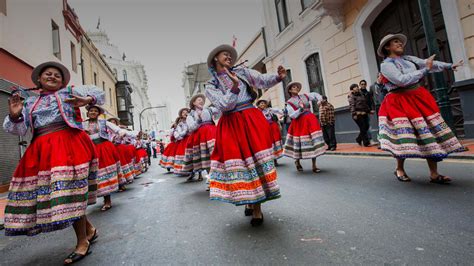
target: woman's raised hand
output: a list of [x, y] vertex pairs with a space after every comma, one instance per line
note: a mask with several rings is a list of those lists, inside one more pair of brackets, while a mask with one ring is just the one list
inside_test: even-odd
[[434, 59], [436, 56], [436, 54], [434, 54], [427, 59], [426, 60], [426, 68], [429, 70], [431, 70], [433, 65]]
[[65, 102], [69, 103], [73, 105], [73, 107], [80, 107], [84, 106], [93, 102], [93, 98], [91, 96], [83, 97], [75, 95], [70, 95], [70, 98], [65, 99]]
[[452, 65], [452, 69], [455, 71], [457, 71], [457, 70], [458, 67], [462, 67], [464, 63], [464, 60], [459, 60], [458, 63], [456, 63]]
[[283, 66], [279, 65], [281, 66], [278, 66], [277, 73], [279, 77], [280, 80], [284, 80], [285, 79], [287, 74], [286, 70]]
[[21, 115], [23, 107], [23, 101], [18, 93], [14, 93], [8, 100], [9, 108], [9, 113], [11, 118], [14, 119], [18, 119]]

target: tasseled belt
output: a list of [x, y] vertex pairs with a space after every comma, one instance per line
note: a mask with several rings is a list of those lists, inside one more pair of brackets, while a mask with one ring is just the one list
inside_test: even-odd
[[53, 123], [48, 125], [36, 128], [35, 127], [33, 139], [34, 138], [52, 133], [65, 129], [69, 128], [69, 126], [64, 122], [56, 122], [58, 123]]
[[243, 102], [235, 104], [237, 105], [232, 110], [224, 112], [224, 114], [229, 114], [242, 111], [247, 109], [254, 108], [253, 104], [254, 103], [250, 100]]

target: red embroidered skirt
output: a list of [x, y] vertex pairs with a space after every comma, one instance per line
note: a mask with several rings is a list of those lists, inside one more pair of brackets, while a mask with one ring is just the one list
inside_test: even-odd
[[214, 148], [216, 135], [216, 131], [217, 127], [213, 124], [207, 124], [202, 126], [189, 136], [185, 152], [185, 162], [183, 170], [185, 172], [198, 172], [207, 169], [209, 169], [211, 164], [210, 157]]
[[283, 153], [282, 140], [280, 130], [280, 128], [277, 122], [272, 121], [270, 124], [271, 132], [273, 143], [273, 148], [275, 159], [278, 159], [282, 157]]
[[280, 191], [277, 181], [277, 175], [274, 163], [274, 158], [272, 144], [272, 138], [270, 132], [270, 126], [263, 115], [262, 112], [255, 108], [251, 108], [241, 111], [225, 114], [221, 117], [217, 126], [216, 140], [214, 150], [211, 156], [210, 185], [210, 198], [213, 200], [218, 200], [238, 205], [259, 203], [280, 197]]
[[10, 236], [15, 235], [34, 235], [44, 232], [48, 232], [66, 228], [85, 214], [87, 205], [95, 203], [96, 199], [98, 162], [94, 145], [86, 133], [77, 129], [68, 128], [37, 137], [27, 149], [15, 171], [11, 180], [5, 214], [5, 234]]
[[189, 139], [189, 135], [183, 138], [183, 139], [176, 142], [177, 147], [176, 150], [174, 164], [174, 173], [180, 175], [185, 175], [189, 174], [189, 172], [185, 172], [184, 165], [185, 167], [186, 160], [185, 153], [187, 144]]
[[310, 112], [306, 112], [295, 119], [293, 119], [288, 130], [287, 138], [284, 147], [283, 154], [294, 159], [310, 159], [315, 158], [325, 153], [325, 145], [321, 128], [318, 120], [316, 116]]
[[116, 147], [119, 154], [119, 155], [122, 171], [125, 181], [125, 183], [123, 179], [120, 180], [120, 184], [124, 184], [132, 182], [134, 178], [134, 171], [133, 158], [130, 157], [130, 154], [128, 146], [124, 144], [117, 144]]
[[115, 146], [109, 141], [105, 140], [105, 141], [95, 145], [98, 159], [99, 161], [99, 167], [97, 179], [98, 182], [97, 197], [107, 196], [114, 192], [118, 191], [119, 179], [124, 179], [122, 174], [120, 158], [119, 154]]
[[465, 150], [440, 114], [439, 109], [434, 98], [428, 90], [422, 86], [416, 89], [400, 92], [391, 92], [385, 98], [379, 110], [379, 139], [382, 149], [388, 151], [398, 158], [407, 158], [411, 157], [426, 158], [430, 158], [436, 160], [440, 160], [447, 157], [449, 153], [457, 152], [461, 152]]
[[177, 147], [177, 143], [175, 142], [170, 142], [165, 148], [161, 156], [160, 163], [159, 161], [160, 166], [168, 170], [173, 168], [176, 151]]

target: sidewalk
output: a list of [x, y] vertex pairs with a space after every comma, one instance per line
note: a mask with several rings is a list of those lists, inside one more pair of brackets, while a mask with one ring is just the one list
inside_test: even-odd
[[[337, 143], [337, 151], [327, 151], [326, 154], [339, 155], [367, 156], [374, 156], [391, 157], [390, 153], [379, 149], [375, 146], [366, 147], [360, 146], [356, 143]], [[447, 158], [454, 159], [461, 159], [474, 160], [474, 139], [468, 139], [460, 141], [468, 150], [468, 151], [460, 153], [454, 153]]]

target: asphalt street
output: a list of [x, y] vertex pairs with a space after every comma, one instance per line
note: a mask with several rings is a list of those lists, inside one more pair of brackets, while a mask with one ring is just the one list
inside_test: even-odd
[[[278, 169], [282, 198], [263, 204], [265, 223], [261, 228], [250, 227], [250, 218], [244, 216], [244, 208], [209, 200], [204, 182], [185, 183], [185, 179], [167, 173], [157, 165], [158, 161], [154, 159], [152, 168], [129, 187], [127, 192], [113, 194], [113, 208], [105, 213], [100, 211], [102, 200], [88, 208], [88, 215], [99, 231], [99, 238], [92, 248], [92, 253], [77, 265], [197, 265], [201, 264], [220, 265], [252, 264], [297, 265], [355, 264], [364, 265], [474, 265], [474, 161], [447, 161], [440, 164], [440, 171], [455, 178], [451, 185], [440, 185], [429, 183], [426, 162], [419, 160], [407, 160], [407, 171], [413, 180], [410, 184], [398, 182], [393, 174], [394, 162], [391, 158], [327, 156], [318, 159], [318, 167], [324, 171], [314, 175], [310, 170], [310, 161], [303, 161], [304, 173], [297, 173], [292, 161], [288, 159], [281, 160], [282, 165]], [[0, 231], [0, 265], [61, 265], [65, 257], [74, 249], [75, 239], [72, 227], [64, 230], [32, 237], [4, 237], [4, 231]]]

